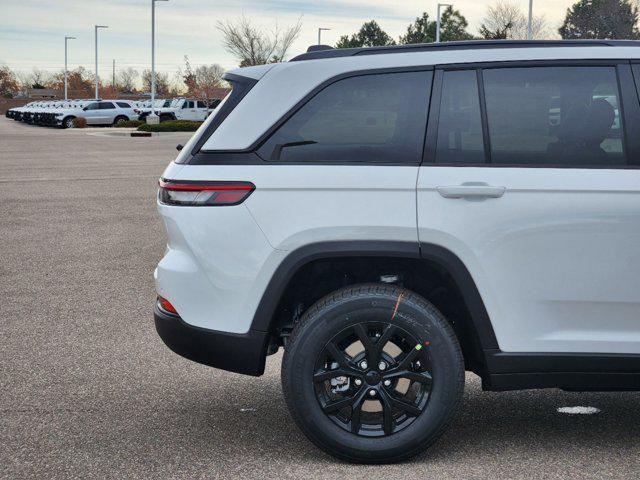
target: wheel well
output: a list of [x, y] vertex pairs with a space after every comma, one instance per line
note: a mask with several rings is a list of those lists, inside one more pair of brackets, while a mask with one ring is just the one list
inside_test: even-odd
[[486, 370], [482, 345], [469, 303], [460, 286], [449, 271], [437, 262], [419, 258], [410, 258], [367, 256], [355, 256], [353, 257], [335, 257], [312, 260], [298, 268], [288, 281], [271, 319], [270, 330], [277, 345], [285, 345], [289, 334], [293, 326], [311, 305], [329, 293], [343, 287], [360, 283], [390, 283], [402, 286], [419, 294], [431, 302], [445, 317], [451, 323], [461, 344], [467, 369], [482, 375]]

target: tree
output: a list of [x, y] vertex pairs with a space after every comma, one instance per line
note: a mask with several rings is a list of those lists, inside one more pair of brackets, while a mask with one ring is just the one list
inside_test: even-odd
[[[467, 30], [468, 24], [466, 19], [458, 10], [449, 7], [441, 14], [441, 41], [469, 40], [474, 38]], [[399, 44], [413, 44], [434, 42], [436, 37], [437, 22], [429, 20], [428, 14], [424, 12], [421, 17], [416, 18], [415, 22], [408, 26], [406, 34], [399, 39]]]
[[13, 71], [6, 65], [0, 65], [0, 96], [5, 97], [12, 98], [20, 89], [18, 81]]
[[470, 40], [474, 38], [471, 34], [467, 32], [468, 22], [464, 16], [458, 10], [454, 10], [450, 5], [442, 14], [441, 19], [441, 33], [440, 35], [441, 41], [447, 41]]
[[223, 81], [224, 69], [218, 64], [217, 64], [199, 66], [195, 71], [196, 87], [194, 94], [198, 97], [208, 100], [214, 97], [218, 89], [224, 86], [224, 79]]
[[117, 87], [123, 92], [133, 93], [136, 89], [136, 85], [139, 72], [135, 69], [131, 67], [129, 67], [120, 70], [117, 75]]
[[[155, 71], [155, 91], [157, 95], [164, 96], [170, 94], [170, 84], [168, 74]], [[152, 75], [150, 69], [145, 69], [142, 74], [142, 78], [143, 88], [147, 91], [151, 92], [151, 83]]]
[[347, 35], [341, 36], [336, 45], [336, 48], [350, 48], [363, 47], [380, 46], [395, 45], [395, 41], [384, 31], [381, 28], [375, 20], [371, 20], [371, 21], [364, 23], [358, 32], [350, 36]]
[[197, 85], [196, 76], [191, 67], [189, 59], [187, 55], [184, 56], [185, 64], [185, 73], [179, 72], [187, 89], [189, 93], [197, 91]]
[[[489, 6], [485, 17], [479, 31], [481, 36], [486, 39], [528, 39], [528, 18], [522, 10], [519, 5], [504, 0], [500, 0], [496, 4]], [[534, 39], [544, 38], [548, 36], [548, 29], [545, 17], [541, 16], [534, 16], [532, 20], [532, 31]]]
[[[94, 88], [94, 74], [88, 71], [84, 67], [80, 66], [74, 70], [68, 72], [68, 87], [69, 91], [82, 92], [91, 96]], [[52, 89], [63, 90], [64, 86], [64, 71], [59, 71], [52, 76], [48, 81], [47, 86]]]
[[559, 30], [560, 35], [566, 39], [640, 39], [640, 33], [637, 26], [639, 17], [638, 7], [630, 0], [580, 0], [567, 10], [566, 17], [563, 24]]
[[50, 81], [49, 75], [44, 71], [37, 68], [34, 68], [31, 73], [30, 80], [31, 88], [36, 89], [42, 89], [46, 88], [46, 84]]
[[436, 21], [429, 21], [429, 16], [425, 11], [421, 17], [417, 17], [415, 21], [407, 27], [407, 31], [406, 35], [400, 37], [399, 44], [414, 44], [435, 42]]
[[245, 17], [243, 16], [235, 22], [228, 21], [226, 22], [218, 21], [217, 28], [223, 35], [223, 44], [226, 50], [237, 58], [241, 66], [249, 66], [280, 62], [285, 58], [289, 49], [300, 33], [302, 26], [300, 19], [295, 25], [282, 30], [276, 25], [273, 31], [269, 33], [254, 25]]

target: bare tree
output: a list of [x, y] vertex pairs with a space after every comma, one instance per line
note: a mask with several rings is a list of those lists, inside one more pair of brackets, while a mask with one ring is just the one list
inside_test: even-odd
[[224, 86], [224, 81], [223, 77], [224, 73], [224, 69], [218, 64], [214, 64], [210, 65], [202, 65], [194, 70], [196, 90], [196, 95], [206, 100], [211, 99], [218, 89]]
[[293, 43], [299, 35], [302, 25], [300, 20], [294, 25], [283, 30], [276, 26], [272, 32], [266, 32], [261, 28], [252, 24], [250, 20], [243, 16], [235, 22], [217, 22], [217, 29], [223, 34], [223, 44], [226, 50], [235, 56], [242, 66], [258, 65], [282, 61]]
[[47, 84], [51, 79], [49, 74], [43, 70], [36, 68], [34, 68], [30, 74], [30, 78], [31, 88], [37, 89], [38, 88], [46, 88]]
[[[170, 84], [169, 78], [168, 74], [161, 72], [155, 71], [155, 79], [156, 94], [160, 96], [164, 96], [169, 94], [171, 89]], [[145, 69], [142, 73], [142, 80], [143, 88], [147, 91], [151, 91], [151, 84], [152, 74], [150, 69]]]
[[133, 92], [136, 87], [136, 82], [139, 74], [137, 70], [131, 67], [129, 67], [119, 71], [117, 76], [117, 80], [118, 88], [125, 92]]
[[[483, 38], [528, 39], [528, 18], [518, 4], [505, 0], [500, 0], [493, 5], [488, 7], [486, 15], [479, 30]], [[539, 39], [548, 38], [550, 34], [548, 24], [544, 15], [533, 17], [532, 21], [533, 39]]]

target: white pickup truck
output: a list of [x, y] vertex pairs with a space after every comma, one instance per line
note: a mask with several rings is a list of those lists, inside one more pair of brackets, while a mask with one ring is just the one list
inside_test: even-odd
[[[164, 106], [159, 108], [156, 106], [153, 110], [160, 118], [161, 122], [172, 120], [180, 120], [203, 121], [207, 118], [211, 111], [205, 102], [201, 100], [182, 98], [174, 98], [167, 107], [165, 102]], [[151, 112], [151, 108], [142, 111], [139, 118], [144, 121]]]

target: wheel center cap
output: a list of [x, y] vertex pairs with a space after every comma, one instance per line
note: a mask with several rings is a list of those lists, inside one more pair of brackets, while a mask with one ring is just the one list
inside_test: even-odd
[[365, 376], [365, 380], [367, 384], [372, 386], [375, 385], [379, 384], [382, 378], [380, 374], [381, 373], [379, 373], [375, 371], [369, 371]]

